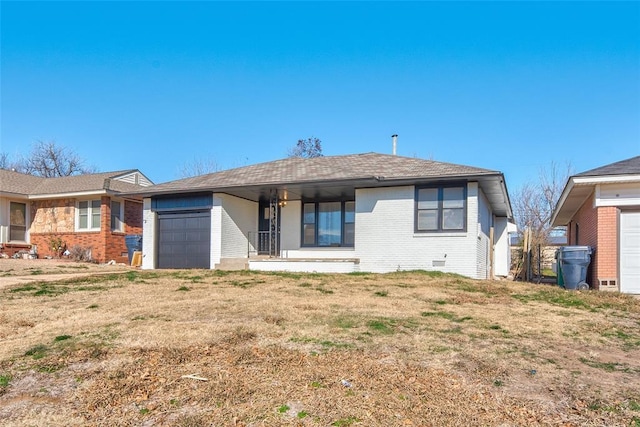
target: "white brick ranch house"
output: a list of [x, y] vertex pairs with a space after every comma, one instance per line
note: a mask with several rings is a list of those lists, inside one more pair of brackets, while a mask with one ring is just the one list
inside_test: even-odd
[[144, 197], [143, 238], [143, 268], [245, 268], [261, 270], [335, 272], [386, 272], [411, 269], [438, 270], [481, 279], [508, 275], [510, 260], [508, 232], [512, 230], [512, 212], [504, 177], [501, 172], [466, 166], [392, 155], [368, 153], [364, 154], [310, 158], [288, 158], [155, 185], [138, 192]]

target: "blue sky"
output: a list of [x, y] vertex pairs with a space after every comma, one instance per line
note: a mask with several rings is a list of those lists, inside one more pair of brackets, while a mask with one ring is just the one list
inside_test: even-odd
[[537, 179], [539, 169], [552, 163], [571, 162], [576, 173], [640, 154], [640, 2], [229, 2], [1, 2], [1, 113], [0, 150], [14, 156], [27, 153], [35, 140], [52, 140], [72, 149], [101, 171], [137, 168], [157, 183], [177, 179], [180, 167], [196, 159], [213, 159], [222, 169], [283, 158], [298, 139], [313, 136], [321, 138], [325, 155], [391, 151], [391, 134], [398, 134], [398, 154], [503, 171], [512, 194], [525, 182]]

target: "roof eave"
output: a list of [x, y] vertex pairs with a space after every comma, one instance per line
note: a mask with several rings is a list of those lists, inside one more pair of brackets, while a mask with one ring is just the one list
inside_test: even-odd
[[614, 184], [633, 183], [640, 182], [640, 175], [636, 174], [624, 174], [622, 175], [590, 176], [584, 176], [578, 175], [570, 177], [562, 193], [551, 217], [550, 224], [553, 227], [567, 225], [571, 219], [592, 193], [597, 185], [608, 184]]
[[572, 177], [576, 185], [592, 185], [614, 183], [629, 183], [640, 182], [640, 174], [621, 174], [617, 175], [595, 176], [576, 176]]
[[42, 200], [49, 199], [70, 198], [83, 197], [90, 196], [112, 194], [118, 194], [117, 192], [109, 191], [103, 189], [98, 190], [92, 190], [73, 192], [61, 193], [39, 194], [29, 195], [29, 200]]
[[0, 197], [16, 199], [22, 199], [26, 200], [28, 199], [28, 195], [21, 193], [12, 192], [8, 191], [0, 191]]
[[502, 174], [494, 171], [484, 174], [463, 174], [431, 176], [418, 176], [396, 177], [389, 178], [381, 176], [375, 176], [371, 175], [342, 179], [329, 179], [286, 181], [276, 181], [252, 184], [240, 184], [221, 186], [206, 186], [183, 188], [170, 188], [151, 191], [145, 190], [123, 193], [127, 195], [133, 195], [145, 197], [149, 197], [165, 195], [175, 193], [219, 192], [223, 192], [231, 190], [235, 188], [256, 187], [278, 187], [298, 185], [307, 185], [312, 186], [322, 184], [330, 185], [352, 183], [370, 183], [380, 187], [413, 184], [417, 182], [433, 182], [450, 181], [469, 180], [471, 181], [492, 176], [502, 176]]

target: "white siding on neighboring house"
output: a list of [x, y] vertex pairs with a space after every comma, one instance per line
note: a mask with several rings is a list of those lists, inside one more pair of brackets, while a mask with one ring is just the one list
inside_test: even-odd
[[150, 181], [139, 172], [133, 172], [128, 174], [127, 174], [114, 178], [117, 180], [133, 184], [137, 184], [143, 186], [150, 186], [154, 184]]
[[142, 260], [142, 269], [155, 269], [156, 245], [155, 239], [156, 233], [156, 213], [151, 210], [151, 199], [146, 197], [143, 201], [143, 223]]
[[477, 236], [478, 220], [477, 183], [469, 183], [467, 190], [467, 231], [446, 233], [415, 233], [414, 228], [415, 204], [414, 197], [415, 191], [413, 186], [365, 189], [356, 189], [355, 250], [355, 257], [360, 259], [360, 271], [383, 272], [417, 269], [432, 270], [457, 273], [471, 277], [477, 277]]
[[0, 198], [0, 243], [6, 243], [9, 239], [9, 201], [1, 196]]
[[605, 184], [597, 185], [595, 194], [594, 203], [595, 207], [606, 206], [635, 206], [640, 205], [640, 184], [636, 183], [621, 183], [619, 184]]
[[221, 201], [222, 207], [220, 212], [221, 216], [221, 231], [219, 235], [212, 231], [212, 239], [220, 239], [221, 243], [220, 258], [247, 258], [248, 254], [248, 232], [257, 230], [258, 224], [258, 203], [225, 194], [214, 194], [214, 201], [217, 199]]
[[9, 222], [9, 200], [3, 197], [0, 197], [0, 225], [4, 225], [8, 226]]
[[11, 238], [10, 231], [11, 215], [10, 208], [12, 202], [23, 204], [25, 205], [25, 228], [26, 226], [25, 234], [25, 238], [24, 242], [30, 242], [30, 234], [31, 214], [30, 204], [28, 200], [0, 197], [0, 243], [5, 243], [9, 242]]

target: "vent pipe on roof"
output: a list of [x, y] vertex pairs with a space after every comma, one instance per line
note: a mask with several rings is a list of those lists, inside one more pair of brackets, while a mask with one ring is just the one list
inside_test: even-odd
[[393, 146], [392, 150], [392, 154], [395, 155], [396, 155], [397, 145], [397, 139], [398, 135], [397, 134], [393, 134], [395, 135], [392, 135], [392, 146]]

